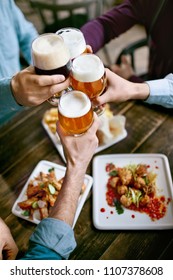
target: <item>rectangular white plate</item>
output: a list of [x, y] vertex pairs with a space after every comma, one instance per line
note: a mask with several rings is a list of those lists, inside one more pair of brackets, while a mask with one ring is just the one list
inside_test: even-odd
[[[114, 154], [110, 155], [96, 156], [93, 162], [93, 181], [94, 179], [93, 188], [93, 222], [95, 227], [102, 230], [116, 230], [114, 229], [125, 230], [129, 229], [132, 230], [140, 230], [169, 229], [173, 228], [173, 188], [171, 174], [168, 160], [166, 156], [161, 154]], [[136, 211], [125, 209], [123, 214], [118, 215], [114, 207], [109, 206], [106, 201], [106, 186], [108, 178], [108, 174], [105, 170], [106, 164], [112, 163], [119, 167], [124, 167], [130, 164], [138, 164], [142, 163], [150, 166], [150, 170], [157, 174], [156, 182], [158, 195], [163, 195], [167, 198], [171, 198], [171, 202], [168, 205], [167, 212], [165, 216], [161, 219], [154, 221], [152, 221], [148, 215], [144, 213], [140, 213]], [[101, 208], [105, 209], [105, 212], [101, 212]]]
[[[63, 148], [60, 141], [56, 135], [52, 133], [47, 124], [42, 120], [42, 124], [45, 130], [49, 136], [59, 153], [65, 163], [66, 161], [64, 154], [63, 149]], [[117, 143], [124, 139], [127, 135], [127, 133], [126, 129], [123, 129], [122, 133], [120, 134], [107, 144], [101, 145], [97, 148], [95, 153], [97, 153]]]
[[[17, 204], [17, 203], [27, 199], [26, 192], [29, 181], [38, 175], [40, 171], [47, 173], [50, 168], [54, 168], [57, 179], [59, 179], [63, 177], [65, 173], [66, 168], [62, 166], [55, 163], [43, 160], [37, 164], [37, 165], [30, 176], [23, 188], [19, 196], [15, 202], [12, 209], [12, 213], [17, 216], [28, 221], [38, 224], [40, 221], [35, 210], [35, 214], [33, 220], [32, 220], [28, 217], [21, 214], [24, 212]], [[84, 180], [84, 182], [86, 186], [86, 188], [84, 192], [79, 198], [77, 209], [74, 220], [73, 227], [74, 227], [81, 211], [87, 197], [92, 186], [93, 182], [93, 178], [90, 176], [86, 174]]]

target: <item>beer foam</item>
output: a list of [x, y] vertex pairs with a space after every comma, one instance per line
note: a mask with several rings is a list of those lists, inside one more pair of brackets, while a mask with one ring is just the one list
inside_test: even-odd
[[32, 46], [32, 57], [34, 66], [42, 70], [52, 70], [66, 65], [70, 59], [70, 56], [69, 51], [64, 42], [62, 38], [56, 34], [50, 33], [46, 34], [41, 35], [33, 41]]
[[99, 57], [93, 54], [82, 54], [82, 55], [78, 57], [73, 60], [72, 69], [72, 74], [74, 78], [75, 79], [81, 82], [93, 82], [98, 80], [103, 76], [105, 71], [104, 66], [102, 62], [99, 58]]
[[63, 38], [65, 43], [69, 49], [70, 53], [70, 55], [71, 59], [72, 59], [78, 56], [84, 52], [86, 48], [86, 43], [83, 35], [81, 31], [75, 28], [64, 28], [57, 31], [56, 34], [58, 34]]
[[60, 103], [58, 109], [61, 114], [66, 117], [71, 118], [75, 118], [80, 117], [86, 114], [87, 114], [91, 107], [91, 103], [87, 95], [82, 92], [78, 91], [72, 91], [72, 92], [65, 94], [60, 98]]

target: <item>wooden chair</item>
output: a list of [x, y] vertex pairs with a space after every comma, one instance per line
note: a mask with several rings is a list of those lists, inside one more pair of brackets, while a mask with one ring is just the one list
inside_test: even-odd
[[[46, 2], [43, 0], [29, 0], [32, 8], [39, 14], [43, 27], [42, 32], [55, 32], [59, 29], [66, 27], [74, 27], [79, 28], [88, 21], [97, 17], [103, 13], [104, 0], [82, 0], [77, 2], [73, 2], [69, 4], [58, 4], [58, 0], [50, 0]], [[103, 49], [108, 64], [110, 64], [111, 60], [106, 46], [104, 46]]]
[[[121, 59], [122, 55], [128, 55], [130, 56], [130, 60], [133, 68], [136, 72], [136, 67], [135, 52], [141, 48], [144, 47], [148, 47], [148, 38], [143, 38], [145, 39], [141, 39], [130, 44], [122, 50], [118, 57], [117, 58], [115, 63], [119, 65], [121, 63]], [[147, 80], [148, 76], [148, 74], [147, 72], [142, 74], [141, 73], [140, 77], [145, 80]]]
[[42, 32], [55, 32], [59, 29], [65, 27], [74, 27], [79, 28], [85, 23], [89, 20], [98, 16], [102, 13], [102, 10], [103, 0], [88, 0], [77, 2], [73, 2], [69, 4], [58, 4], [58, 1], [56, 0], [47, 1], [47, 2], [39, 0], [30, 0], [30, 4], [32, 8], [36, 10], [40, 16], [41, 21], [42, 21], [43, 28]]

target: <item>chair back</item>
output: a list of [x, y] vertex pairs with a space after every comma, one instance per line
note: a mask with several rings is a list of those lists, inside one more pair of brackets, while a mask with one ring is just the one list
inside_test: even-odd
[[103, 4], [103, 0], [83, 0], [66, 4], [61, 4], [56, 0], [50, 0], [46, 2], [43, 0], [30, 0], [30, 3], [31, 7], [37, 11], [39, 15], [42, 22], [43, 28], [42, 32], [55, 32], [59, 29], [65, 27], [74, 27], [79, 28], [89, 20], [98, 16], [101, 15], [102, 11]]

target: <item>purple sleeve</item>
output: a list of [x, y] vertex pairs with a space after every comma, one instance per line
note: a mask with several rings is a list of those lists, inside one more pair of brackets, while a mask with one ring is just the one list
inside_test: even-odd
[[117, 37], [129, 29], [134, 25], [141, 22], [142, 21], [141, 12], [137, 12], [139, 9], [139, 2], [134, 0], [126, 0], [123, 4], [116, 6], [101, 16], [96, 19], [89, 22], [82, 26], [81, 30], [83, 33], [86, 40], [87, 44], [91, 45], [92, 48], [94, 53], [98, 51], [99, 49], [103, 47], [103, 45], [107, 43], [111, 40]]

